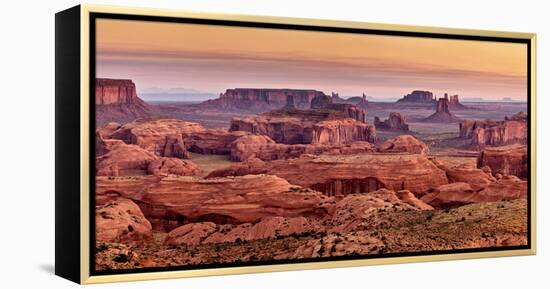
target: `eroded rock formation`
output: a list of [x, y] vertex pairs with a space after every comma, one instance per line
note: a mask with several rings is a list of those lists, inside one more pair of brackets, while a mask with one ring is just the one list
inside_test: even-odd
[[472, 188], [469, 184], [461, 182], [451, 183], [447, 185], [442, 185], [434, 192], [426, 195], [421, 198], [422, 201], [436, 208], [444, 208], [460, 206], [473, 203], [490, 202], [512, 200], [520, 198], [526, 198], [527, 194], [527, 182], [521, 180], [514, 176], [505, 176], [495, 182], [491, 183], [483, 189], [477, 191]]
[[157, 119], [144, 119], [128, 123], [111, 132], [107, 137], [121, 140], [129, 144], [134, 144], [158, 156], [167, 157], [188, 158], [188, 151], [204, 154], [230, 154], [230, 143], [248, 133], [240, 131], [229, 131], [221, 129], [207, 129], [203, 127], [198, 123], [166, 118], [159, 118]]
[[226, 232], [217, 232], [211, 235], [202, 242], [205, 243], [216, 243], [246, 241], [265, 239], [272, 239], [293, 236], [298, 236], [306, 234], [318, 234], [324, 232], [324, 227], [316, 219], [301, 217], [269, 217], [267, 218], [263, 218], [260, 222], [253, 224], [248, 223], [239, 225]]
[[142, 119], [125, 124], [108, 136], [109, 138], [121, 140], [128, 144], [134, 144], [158, 156], [171, 157], [176, 157], [185, 158], [187, 154], [185, 149], [184, 138], [192, 134], [207, 131], [204, 127], [198, 123], [166, 118], [158, 118], [154, 119]]
[[156, 229], [168, 231], [190, 222], [212, 222], [218, 224], [237, 224], [249, 222], [256, 222], [262, 218], [274, 216], [291, 217], [324, 215], [326, 210], [321, 207], [322, 202], [328, 198], [321, 193], [289, 184], [286, 180], [272, 175], [250, 175], [240, 177], [201, 179], [190, 177], [143, 177], [133, 180], [133, 183], [141, 183], [141, 186], [135, 186], [119, 184], [119, 180], [101, 177], [97, 177], [97, 184], [96, 196], [101, 196], [115, 191], [120, 196], [134, 200], [140, 207], [144, 214]]
[[245, 161], [256, 158], [265, 161], [295, 158], [303, 154], [310, 154], [314, 155], [325, 154], [343, 155], [367, 153], [375, 151], [375, 147], [372, 143], [357, 141], [346, 144], [327, 145], [311, 144], [298, 144], [292, 145], [276, 143], [268, 137], [263, 135], [247, 135], [238, 139], [231, 144], [231, 159], [235, 161]]
[[[425, 156], [418, 154], [361, 154], [363, 155], [341, 156], [323, 155], [319, 156], [305, 155], [294, 159], [270, 161], [271, 162], [253, 161], [233, 165], [227, 168], [215, 170], [208, 177], [232, 176], [264, 173], [278, 176], [287, 180], [291, 183], [304, 187], [310, 188], [315, 185], [324, 184], [336, 180], [365, 180], [370, 182], [370, 178], [377, 179], [384, 188], [396, 191], [406, 189], [418, 195], [448, 183], [446, 173]], [[353, 192], [341, 191], [333, 193], [340, 194], [356, 193], [355, 189]]]
[[448, 95], [445, 94], [444, 98], [439, 98], [437, 102], [436, 111], [435, 113], [422, 120], [422, 122], [439, 123], [459, 123], [461, 120], [453, 114], [451, 113]]
[[527, 124], [527, 116], [521, 112], [509, 118], [507, 117], [502, 121], [487, 120], [483, 121], [475, 120], [465, 120], [459, 124], [460, 137], [471, 139], [471, 144], [481, 146], [497, 146], [515, 143], [526, 144], [528, 135]]
[[312, 99], [311, 105], [311, 109], [331, 110], [341, 112], [344, 117], [351, 118], [358, 121], [362, 122], [366, 122], [366, 117], [367, 113], [366, 106], [366, 99], [362, 101], [357, 105], [342, 103], [333, 103], [333, 99], [326, 95], [318, 95]]
[[410, 135], [401, 135], [397, 137], [386, 141], [379, 146], [378, 147], [378, 151], [386, 153], [408, 153], [428, 155], [429, 150], [428, 146], [414, 137]]
[[508, 145], [510, 146], [496, 147], [486, 147], [480, 154], [477, 161], [477, 166], [481, 168], [485, 166], [489, 167], [494, 175], [500, 174], [501, 175], [514, 175], [521, 178], [526, 179], [529, 171], [528, 164], [528, 159], [527, 146], [521, 145]]
[[313, 122], [303, 120], [299, 118], [289, 117], [275, 117], [253, 116], [254, 117], [234, 118], [231, 120], [230, 131], [242, 131], [260, 135], [265, 135], [272, 139], [277, 143], [292, 144], [304, 144], [311, 143], [311, 139]]
[[281, 89], [259, 88], [236, 88], [234, 89], [228, 89], [216, 99], [207, 101], [201, 104], [201, 106], [221, 109], [250, 110], [260, 112], [283, 108], [287, 105], [287, 99], [292, 99], [292, 104], [294, 108], [305, 109], [310, 108], [311, 100], [316, 96], [326, 95], [323, 92], [309, 89]]
[[110, 121], [125, 122], [133, 120], [137, 118], [147, 117], [151, 115], [151, 107], [138, 97], [136, 91], [136, 87], [133, 81], [125, 79], [113, 79], [97, 78], [95, 83], [96, 122], [102, 124]]
[[455, 94], [456, 95], [450, 95], [449, 98], [449, 106], [452, 111], [460, 110], [470, 109], [470, 107], [463, 105], [459, 100], [459, 95]]
[[202, 154], [229, 154], [231, 149], [231, 144], [237, 139], [249, 133], [241, 131], [234, 131], [228, 132], [227, 130], [219, 129], [208, 129], [201, 132], [192, 133], [185, 137], [185, 146], [189, 151]]
[[157, 158], [152, 152], [147, 151], [136, 145], [129, 145], [119, 140], [105, 140], [96, 137], [96, 175], [101, 176], [116, 176], [125, 175], [125, 172], [132, 171], [146, 171], [149, 163]]
[[303, 114], [283, 117], [275, 116], [258, 116], [232, 119], [230, 129], [232, 131], [242, 131], [260, 135], [264, 135], [269, 137], [277, 143], [290, 144], [343, 144], [355, 141], [363, 141], [374, 142], [376, 139], [376, 129], [372, 125], [354, 120], [350, 118], [346, 118], [335, 120], [323, 120], [329, 117], [323, 114], [315, 114], [311, 112]]
[[397, 102], [398, 104], [415, 103], [423, 103], [434, 104], [435, 100], [434, 96], [432, 92], [428, 91], [415, 90], [409, 94], [408, 94], [402, 97], [404, 98], [398, 100]]
[[160, 176], [161, 175], [169, 175], [190, 176], [199, 174], [201, 171], [199, 167], [194, 163], [190, 161], [174, 158], [162, 157], [152, 161], [148, 165], [147, 170], [148, 174]]
[[377, 117], [375, 116], [374, 120], [374, 124], [376, 128], [377, 129], [386, 130], [409, 131], [409, 127], [405, 120], [405, 118], [399, 113], [395, 112], [391, 112], [389, 115], [388, 119], [382, 121]]
[[128, 199], [122, 198], [116, 198], [100, 205], [96, 207], [95, 215], [96, 233], [95, 237], [97, 241], [116, 242], [121, 242], [123, 243], [141, 241], [150, 241], [152, 238], [152, 227], [149, 221], [145, 218], [140, 209], [135, 203]]
[[344, 119], [340, 120], [323, 121], [313, 125], [311, 143], [314, 144], [344, 144], [356, 141], [376, 142], [376, 131], [375, 127], [369, 124], [358, 122], [352, 119]]

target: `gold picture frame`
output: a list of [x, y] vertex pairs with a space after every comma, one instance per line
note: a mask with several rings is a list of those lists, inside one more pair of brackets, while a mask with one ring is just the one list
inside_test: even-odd
[[[83, 4], [56, 14], [56, 177], [56, 274], [81, 284], [222, 275], [360, 266], [419, 262], [529, 255], [536, 254], [536, 44], [536, 34], [526, 33], [400, 25], [328, 20], [242, 15], [199, 13], [194, 12], [160, 9], [121, 7]], [[93, 167], [89, 144], [93, 135], [94, 122], [90, 115], [91, 97], [90, 41], [91, 37], [90, 23], [92, 15], [99, 13], [117, 16], [137, 16], [179, 18], [224, 21], [236, 21], [244, 25], [248, 23], [260, 23], [315, 28], [337, 28], [387, 32], [402, 34], [408, 33], [461, 38], [498, 38], [521, 41], [528, 45], [529, 112], [529, 156], [530, 160], [529, 181], [529, 247], [520, 249], [476, 252], [387, 257], [379, 258], [282, 264], [244, 266], [168, 271], [154, 271], [101, 275], [91, 275], [90, 234], [93, 210], [89, 201], [92, 196], [90, 180]], [[75, 97], [75, 91], [80, 96], [78, 100], [68, 100]]]

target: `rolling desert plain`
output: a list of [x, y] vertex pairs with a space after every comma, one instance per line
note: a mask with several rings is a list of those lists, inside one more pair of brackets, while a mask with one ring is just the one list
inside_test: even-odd
[[459, 95], [437, 95], [425, 90], [404, 91], [397, 101], [385, 101], [365, 95], [346, 96], [314, 89], [228, 88], [217, 96], [193, 103], [175, 100], [167, 102], [144, 101], [138, 94], [134, 80], [96, 78], [95, 187], [96, 271], [172, 266], [257, 264], [288, 260], [321, 260], [332, 257], [350, 257], [482, 248], [514, 247], [528, 244], [528, 109], [526, 101], [462, 100]]

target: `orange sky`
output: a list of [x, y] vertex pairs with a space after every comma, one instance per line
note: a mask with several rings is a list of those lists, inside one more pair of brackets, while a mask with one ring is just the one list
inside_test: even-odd
[[527, 90], [527, 46], [522, 44], [406, 37], [398, 36], [381, 36], [323, 32], [232, 27], [137, 21], [98, 19], [97, 24], [97, 77], [132, 78], [138, 87], [138, 92], [150, 88], [188, 88], [205, 92], [220, 93], [227, 88], [244, 87], [288, 88], [309, 88], [321, 90], [327, 93], [334, 91], [344, 95], [360, 95], [364, 93], [376, 97], [400, 97], [415, 89], [430, 90], [439, 95], [447, 92], [465, 97], [482, 97], [488, 99], [500, 99], [504, 97], [526, 100]]

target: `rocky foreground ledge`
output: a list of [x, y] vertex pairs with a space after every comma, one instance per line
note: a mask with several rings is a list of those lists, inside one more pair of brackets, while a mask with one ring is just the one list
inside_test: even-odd
[[376, 197], [352, 195], [347, 197], [336, 204], [334, 214], [318, 221], [301, 217], [295, 218], [274, 217], [255, 224], [245, 224], [236, 226], [215, 224], [210, 222], [190, 224], [179, 228], [167, 234], [157, 234], [153, 237], [165, 242], [135, 243], [127, 243], [100, 241], [96, 244], [97, 258], [96, 269], [119, 269], [167, 266], [234, 263], [294, 259], [365, 255], [410, 252], [427, 252], [437, 250], [450, 250], [487, 247], [518, 246], [527, 244], [527, 203], [525, 199], [474, 204], [447, 210], [422, 210], [398, 201], [386, 201]]

